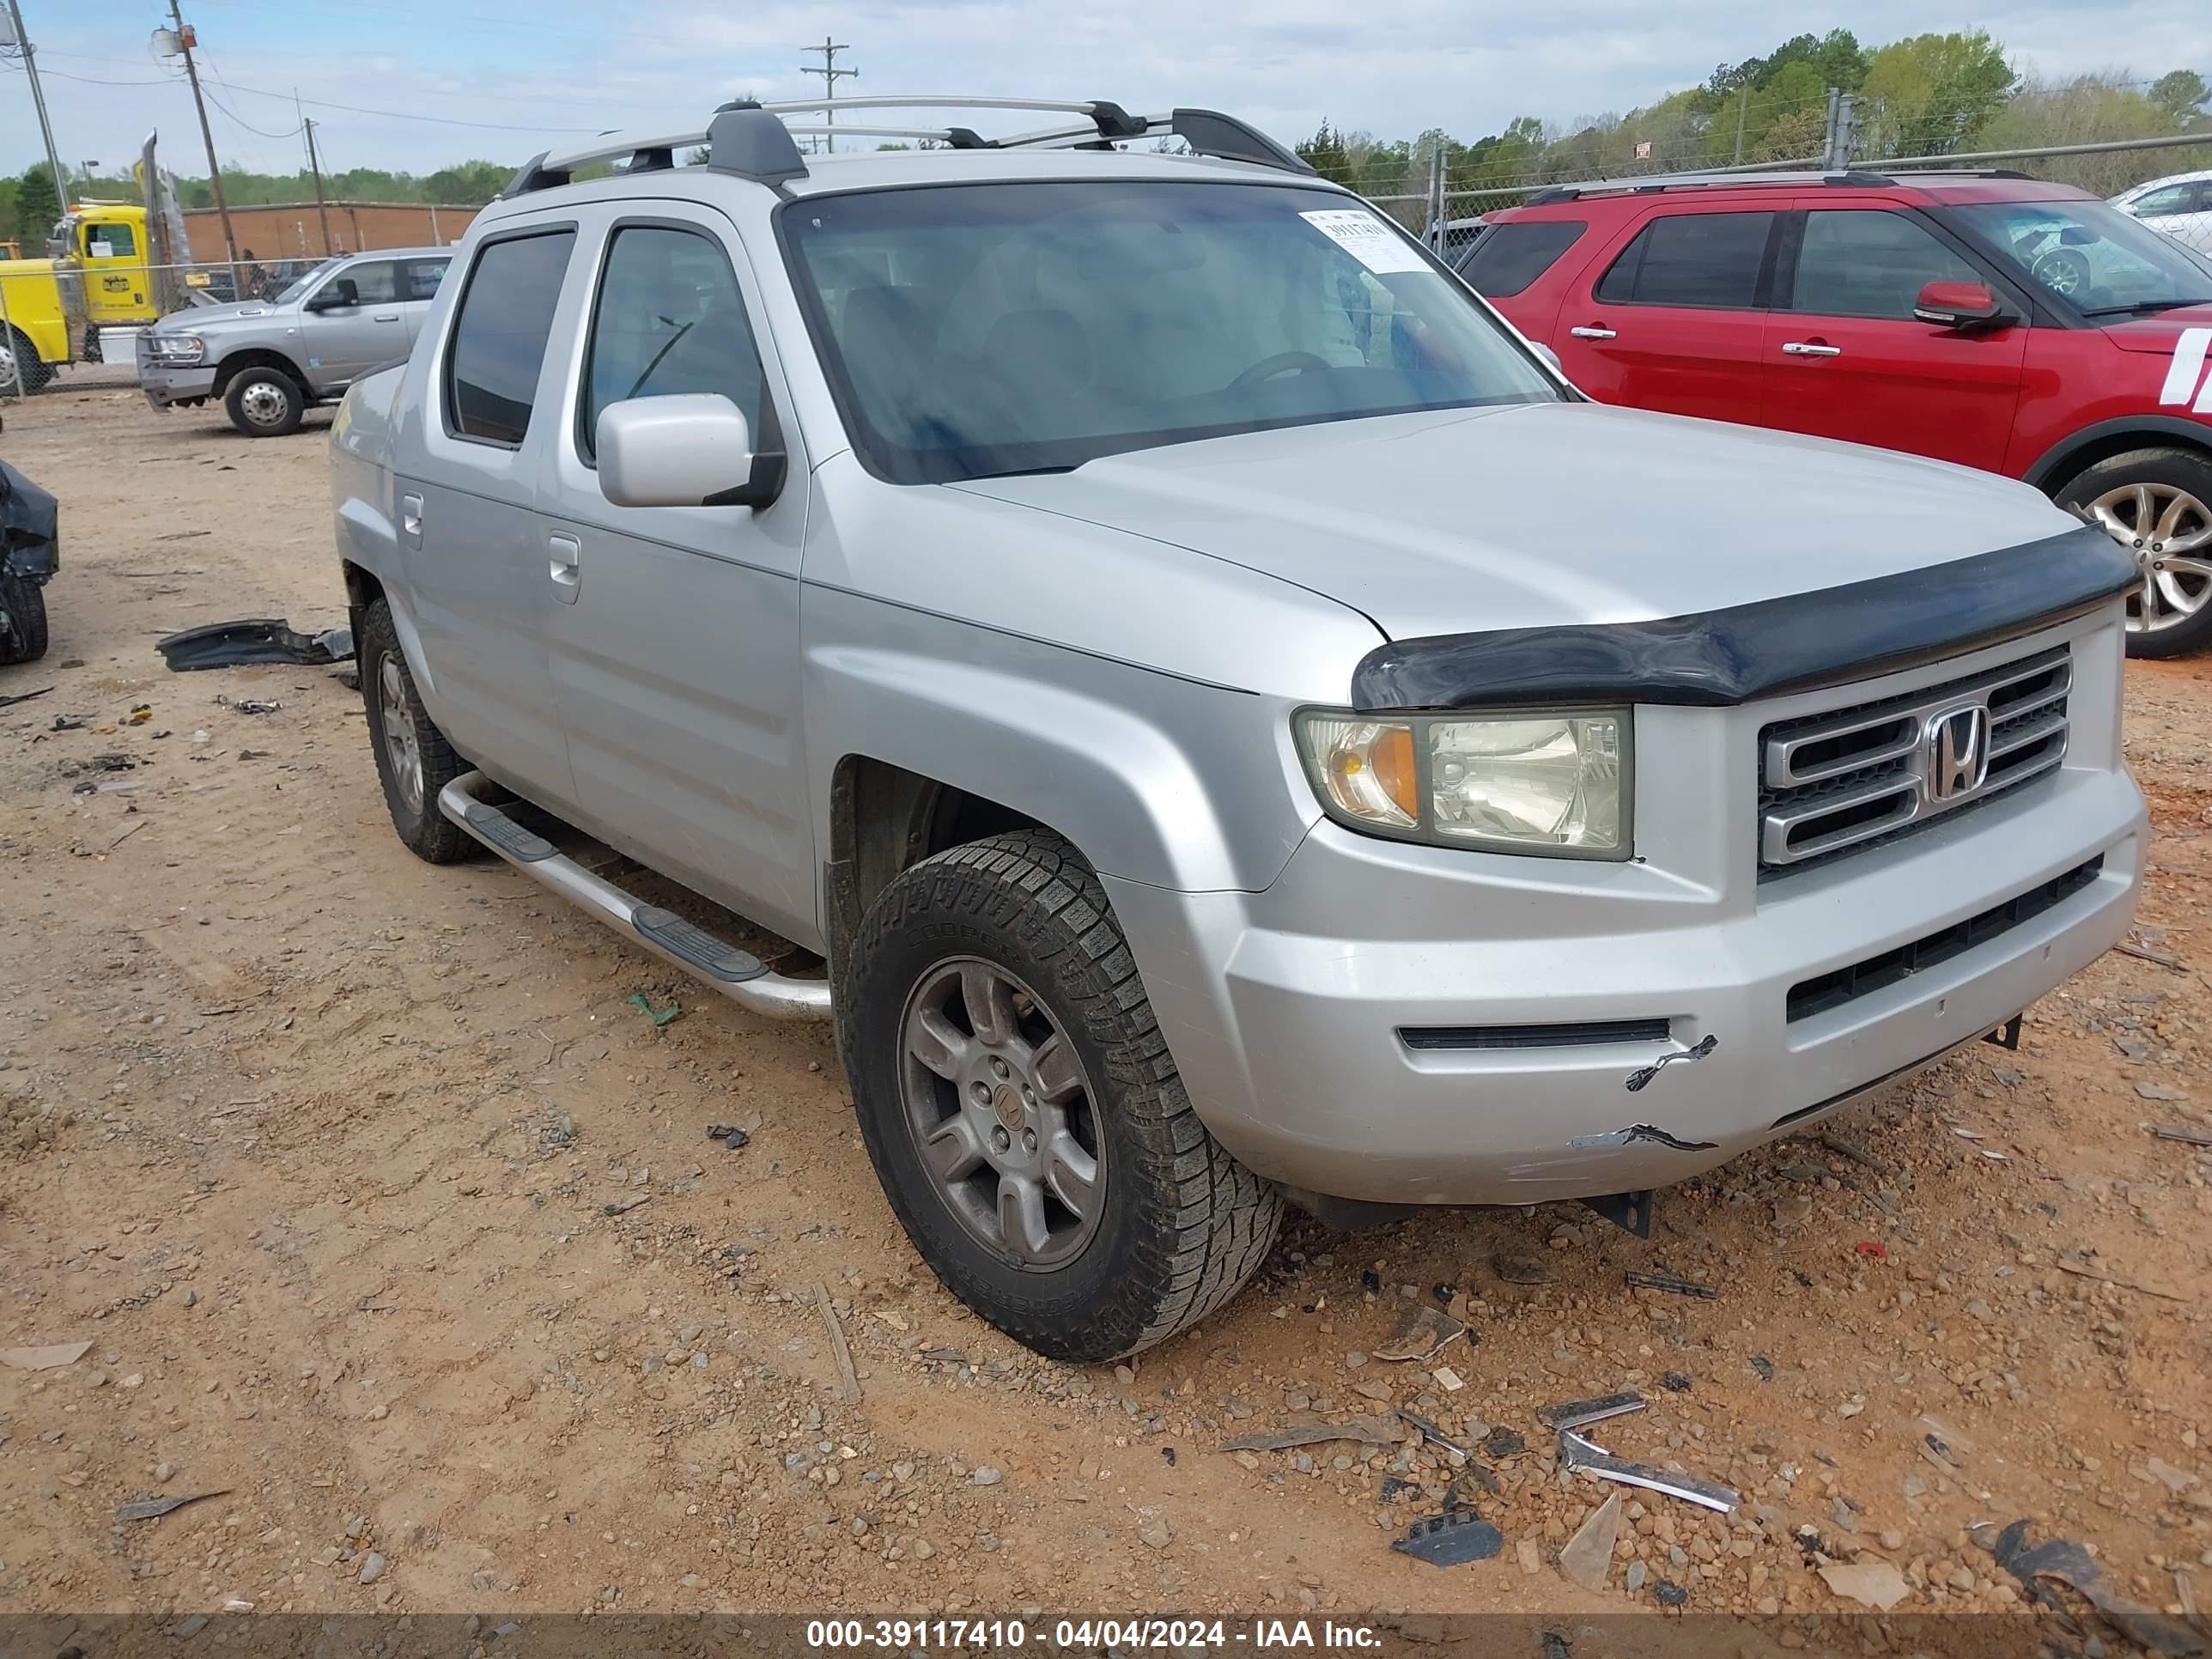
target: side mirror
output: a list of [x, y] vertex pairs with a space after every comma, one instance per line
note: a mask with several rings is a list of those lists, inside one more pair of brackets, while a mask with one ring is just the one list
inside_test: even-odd
[[1551, 368], [1565, 377], [1565, 371], [1563, 362], [1557, 351], [1547, 344], [1539, 342], [1530, 341], [1531, 349], [1548, 364]]
[[750, 422], [732, 401], [722, 394], [705, 393], [635, 398], [612, 404], [601, 411], [595, 431], [597, 464], [602, 493], [610, 502], [624, 507], [710, 506], [735, 505], [762, 508], [774, 502], [784, 483], [787, 458], [781, 450], [755, 452]]
[[2001, 327], [2015, 320], [1987, 287], [1977, 282], [1939, 281], [1928, 283], [1920, 290], [1912, 313], [1917, 319], [1939, 327], [1963, 331]]
[[328, 283], [308, 301], [306, 309], [314, 312], [355, 307], [359, 304], [357, 287], [353, 279], [340, 277]]

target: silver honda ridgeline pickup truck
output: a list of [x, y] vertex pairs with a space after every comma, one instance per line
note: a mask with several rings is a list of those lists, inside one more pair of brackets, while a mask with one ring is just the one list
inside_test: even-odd
[[[434, 864], [484, 846], [757, 1013], [833, 1019], [866, 1142], [890, 1201], [931, 1268], [981, 1316], [1048, 1355], [1091, 1362], [1145, 1348], [1220, 1306], [1263, 1261], [1286, 1200], [1351, 1222], [1404, 1206], [1582, 1200], [1632, 1224], [1656, 1188], [1696, 1174], [1989, 1035], [2122, 938], [2136, 895], [2148, 826], [2120, 751], [2125, 555], [2024, 485], [1917, 458], [1591, 404], [1416, 242], [1242, 122], [1203, 110], [1146, 118], [1094, 103], [1050, 105], [1058, 129], [991, 143], [949, 127], [930, 151], [802, 157], [775, 108], [727, 106], [707, 131], [610, 139], [532, 162], [471, 228], [407, 362], [355, 386], [334, 427], [335, 512], [376, 765], [401, 839]], [[590, 837], [702, 897], [679, 915], [589, 869]], [[824, 963], [813, 979], [737, 948], [733, 911]], [[1171, 131], [1190, 155], [1110, 147]]]

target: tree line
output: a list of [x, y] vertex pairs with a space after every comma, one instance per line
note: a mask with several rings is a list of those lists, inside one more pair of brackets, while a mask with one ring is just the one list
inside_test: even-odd
[[[2203, 130], [2212, 148], [2212, 119], [2204, 108], [2212, 90], [2197, 70], [2175, 67], [2142, 81], [2124, 74], [2088, 75], [2062, 82], [2033, 81], [2014, 69], [2001, 43], [1984, 31], [1921, 34], [1875, 47], [1863, 46], [1850, 29], [1797, 35], [1765, 55], [1717, 66], [1702, 84], [1674, 91], [1644, 107], [1556, 124], [1527, 114], [1469, 143], [1437, 129], [1395, 141], [1323, 125], [1297, 150], [1322, 174], [1370, 197], [1425, 192], [1433, 157], [1441, 149], [1449, 189], [1472, 190], [1653, 171], [1807, 160], [1824, 151], [1830, 88], [1853, 95], [1853, 160], [1877, 165], [1883, 158], [2160, 137]], [[2190, 147], [2047, 161], [2036, 172], [2108, 195], [2148, 177], [2209, 164]]]

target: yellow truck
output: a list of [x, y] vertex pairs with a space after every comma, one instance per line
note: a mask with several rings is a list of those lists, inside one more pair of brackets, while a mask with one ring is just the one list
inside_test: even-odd
[[19, 365], [27, 392], [39, 391], [65, 363], [100, 360], [100, 330], [109, 327], [141, 327], [159, 319], [164, 309], [155, 267], [149, 262], [147, 211], [137, 204], [86, 201], [73, 204], [53, 230], [47, 258], [0, 260], [0, 310], [15, 347], [12, 355], [0, 350], [0, 392], [11, 392]]

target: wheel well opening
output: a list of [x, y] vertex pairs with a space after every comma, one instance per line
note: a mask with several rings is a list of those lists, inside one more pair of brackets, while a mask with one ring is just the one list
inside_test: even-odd
[[304, 384], [303, 378], [295, 366], [280, 353], [262, 349], [249, 349], [232, 353], [219, 363], [211, 394], [219, 398], [225, 393], [231, 380], [240, 373], [252, 368], [268, 368], [281, 374], [298, 386]]
[[847, 945], [870, 904], [902, 871], [938, 852], [1012, 830], [1044, 827], [1037, 820], [1004, 804], [868, 757], [848, 756], [840, 761], [832, 781], [831, 854], [825, 867], [829, 947], [833, 975], [840, 971]]
[[347, 561], [343, 563], [343, 574], [353, 627], [357, 637], [361, 630], [362, 615], [369, 606], [383, 596], [381, 583], [376, 576], [358, 564]]
[[2045, 492], [2055, 496], [2086, 471], [2116, 456], [2147, 449], [2169, 449], [2212, 460], [2212, 442], [2199, 442], [2171, 432], [2154, 429], [2114, 433], [2100, 436], [2069, 453], [2040, 483]]

